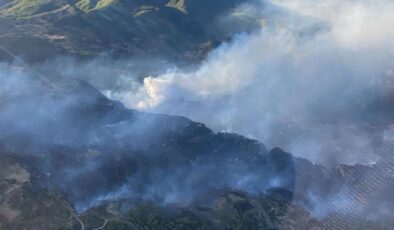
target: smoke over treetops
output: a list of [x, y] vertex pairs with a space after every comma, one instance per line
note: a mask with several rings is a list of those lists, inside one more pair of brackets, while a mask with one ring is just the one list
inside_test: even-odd
[[315, 162], [330, 164], [334, 162], [353, 163], [374, 163], [379, 157], [375, 155], [372, 141], [362, 124], [367, 121], [374, 123], [388, 123], [371, 107], [376, 101], [391, 95], [392, 89], [386, 82], [392, 82], [392, 75], [394, 51], [394, 31], [389, 27], [394, 21], [392, 13], [394, 5], [391, 1], [330, 1], [316, 2], [304, 0], [298, 1], [269, 1], [239, 5], [232, 13], [251, 15], [264, 22], [262, 28], [252, 33], [236, 35], [231, 42], [226, 43], [217, 48], [194, 70], [183, 70], [179, 68], [170, 68], [164, 74], [145, 78], [141, 87], [127, 92], [108, 91], [112, 97], [119, 99], [129, 106], [149, 111], [171, 114], [180, 114], [205, 123], [217, 130], [233, 131], [256, 138], [271, 146], [281, 146], [298, 156], [307, 158]]
[[[226, 220], [227, 214], [248, 219], [242, 212], [255, 208], [259, 219], [268, 210], [273, 211], [271, 202], [280, 204], [284, 211], [298, 209], [308, 211], [313, 217], [309, 219], [321, 221], [318, 226], [327, 229], [349, 229], [353, 224], [377, 219], [386, 221], [392, 219], [394, 178], [390, 173], [394, 167], [393, 136], [394, 30], [390, 27], [394, 22], [394, 2], [383, 0], [314, 1], [308, 0], [251, 0], [242, 2], [232, 1], [222, 9], [221, 1], [217, 2], [220, 14], [201, 17], [189, 6], [199, 7], [197, 1], [190, 5], [183, 1], [162, 1], [149, 7], [124, 1], [112, 1], [108, 7], [76, 10], [69, 1], [66, 9], [75, 10], [50, 12], [61, 18], [56, 22], [69, 28], [70, 37], [55, 39], [52, 43], [67, 47], [77, 31], [89, 34], [96, 39], [94, 44], [103, 44], [113, 36], [121, 39], [110, 44], [119, 52], [137, 48], [129, 44], [131, 35], [140, 29], [150, 38], [148, 43], [134, 39], [143, 55], [130, 58], [117, 58], [104, 54], [93, 60], [73, 59], [61, 56], [51, 61], [29, 66], [1, 45], [0, 52], [14, 63], [0, 65], [0, 158], [9, 157], [23, 168], [23, 177], [40, 189], [60, 191], [80, 214], [94, 212], [114, 201], [128, 205], [152, 203], [160, 207], [185, 208], [207, 216], [213, 213]], [[86, 22], [105, 22], [110, 15], [126, 16], [114, 34], [101, 33], [97, 24], [86, 29], [63, 18], [69, 19], [76, 15]], [[195, 46], [213, 50], [200, 62], [176, 62], [183, 51]], [[149, 24], [157, 19], [173, 28], [160, 35], [167, 37], [162, 45], [150, 34], [157, 34], [158, 24]], [[170, 49], [180, 36], [185, 43], [175, 49]], [[153, 59], [143, 47], [152, 45], [155, 54]], [[133, 28], [125, 34], [121, 28], [126, 24]], [[102, 51], [104, 47], [92, 45], [89, 49]], [[178, 23], [179, 18], [191, 19], [186, 24]], [[0, 221], [2, 217], [1, 205], [9, 199], [0, 199]], [[200, 31], [198, 22], [208, 27]], [[91, 42], [83, 39], [77, 46]], [[132, 17], [127, 9], [134, 9]], [[194, 50], [199, 58], [203, 54]], [[42, 29], [40, 36], [48, 32]], [[274, 147], [280, 147], [291, 154]]]
[[208, 196], [224, 189], [233, 189], [260, 196], [270, 194], [272, 189], [286, 189], [291, 195], [294, 185], [294, 166], [290, 155], [280, 150], [267, 151], [263, 144], [234, 134], [215, 133], [203, 125], [182, 117], [149, 114], [125, 109], [120, 103], [109, 100], [90, 85], [83, 81], [53, 76], [47, 77], [26, 68], [22, 69], [7, 65], [2, 65], [0, 95], [2, 100], [0, 115], [0, 146], [2, 153], [17, 159], [32, 173], [32, 179], [37, 185], [62, 191], [73, 204], [78, 211], [83, 211], [109, 201], [125, 198], [147, 201], [153, 201], [161, 205], [173, 205], [186, 206], [200, 199], [209, 200]]

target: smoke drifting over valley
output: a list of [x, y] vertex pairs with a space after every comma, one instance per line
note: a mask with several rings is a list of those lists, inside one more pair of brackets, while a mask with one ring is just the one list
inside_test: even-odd
[[221, 45], [209, 54], [205, 61], [194, 70], [178, 68], [170, 68], [159, 76], [154, 75], [143, 80], [143, 84], [138, 89], [138, 82], [134, 82], [130, 91], [105, 89], [108, 95], [123, 102], [128, 106], [154, 112], [182, 115], [207, 124], [217, 130], [237, 132], [259, 140], [271, 147], [280, 146], [298, 156], [306, 158], [316, 163], [331, 164], [337, 162], [352, 164], [359, 163], [374, 163], [379, 158], [374, 152], [372, 140], [362, 123], [367, 120], [375, 124], [387, 122], [372, 109], [376, 100], [390, 96], [392, 89], [387, 83], [393, 81], [394, 33], [391, 26], [394, 22], [394, 4], [390, 1], [326, 1], [318, 2], [303, 0], [295, 1], [272, 1], [248, 3], [243, 4], [221, 19], [222, 23], [235, 15], [249, 15], [255, 26], [258, 21], [263, 27], [247, 34], [238, 34], [231, 41]]
[[[57, 55], [42, 63], [24, 64], [24, 56], [18, 57], [0, 43], [0, 57], [5, 55], [10, 62], [0, 64], [0, 167], [2, 158], [15, 162], [23, 169], [24, 183], [30, 183], [36, 190], [59, 194], [67, 200], [76, 216], [90, 215], [96, 212], [113, 220], [124, 220], [124, 214], [141, 204], [153, 204], [171, 213], [184, 210], [221, 227], [235, 216], [248, 223], [268, 223], [266, 215], [272, 215], [278, 221], [261, 228], [275, 228], [289, 220], [297, 224], [299, 229], [308, 229], [314, 224], [322, 229], [357, 229], [354, 224], [379, 223], [390, 225], [394, 208], [394, 178], [391, 172], [394, 168], [394, 31], [394, 2], [386, 0], [326, 0], [318, 2], [311, 0], [235, 0], [222, 8], [223, 2], [218, 0], [206, 15], [199, 17], [198, 10], [188, 13], [186, 1], [147, 1], [153, 6], [139, 5], [143, 2], [115, 1], [101, 8], [90, 4], [67, 5], [57, 16], [67, 32], [64, 36], [52, 35], [50, 43], [67, 48], [74, 41], [78, 49], [92, 42], [86, 50], [105, 50], [100, 45], [115, 40], [107, 51], [92, 59]], [[111, 14], [124, 19], [113, 34], [106, 34], [101, 26]], [[5, 209], [1, 205], [9, 205], [0, 193], [0, 228]], [[134, 51], [135, 56], [127, 57], [112, 55], [116, 51]], [[90, 37], [85, 40], [72, 40], [75, 31]], [[145, 35], [130, 41], [129, 36], [140, 33]], [[182, 47], [175, 47], [178, 38], [184, 38]], [[110, 208], [119, 204], [119, 216]], [[163, 22], [168, 30], [156, 32]], [[199, 9], [205, 5], [196, 1], [193, 6]], [[162, 45], [150, 36], [157, 33]], [[72, 24], [81, 20], [87, 23], [82, 26]], [[143, 49], [151, 45], [153, 55]], [[189, 57], [187, 61], [179, 61], [179, 57]], [[122, 25], [130, 29], [123, 34]], [[188, 18], [184, 25], [178, 21]], [[191, 46], [194, 54], [186, 52]], [[112, 220], [105, 219], [104, 226]], [[299, 224], [307, 222], [309, 227]], [[7, 180], [4, 184], [16, 182]]]
[[[183, 117], [172, 117], [165, 115], [155, 115], [125, 109], [120, 103], [109, 100], [92, 86], [80, 80], [57, 77], [48, 77], [27, 68], [20, 68], [3, 64], [0, 69], [1, 77], [0, 97], [2, 101], [0, 116], [0, 150], [20, 160], [25, 167], [32, 173], [32, 180], [42, 187], [59, 189], [72, 201], [77, 211], [82, 212], [106, 202], [128, 198], [140, 201], [151, 201], [161, 205], [188, 206], [196, 201], [207, 202], [213, 194], [225, 189], [234, 189], [259, 196], [272, 194], [273, 189], [285, 189], [290, 192], [294, 189], [294, 166], [290, 155], [280, 150], [268, 151], [262, 143], [233, 134], [215, 133], [202, 124], [193, 122]], [[291, 195], [284, 198], [291, 200]]]

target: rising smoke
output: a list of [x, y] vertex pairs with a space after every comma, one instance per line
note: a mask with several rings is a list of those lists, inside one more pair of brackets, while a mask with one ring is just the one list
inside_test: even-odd
[[282, 188], [292, 192], [294, 185], [294, 166], [290, 155], [279, 150], [274, 153], [267, 151], [263, 144], [234, 134], [215, 133], [203, 125], [182, 117], [149, 114], [126, 109], [120, 103], [109, 100], [93, 87], [85, 82], [77, 79], [43, 75], [27, 67], [21, 68], [14, 65], [0, 65], [0, 100], [0, 153], [16, 158], [30, 173], [35, 186], [59, 190], [72, 202], [77, 211], [82, 212], [103, 203], [126, 198], [140, 201], [151, 201], [159, 205], [187, 206], [199, 199], [209, 200], [211, 195], [226, 189], [234, 189], [258, 196], [270, 194], [272, 189]]
[[363, 123], [368, 120], [375, 124], [381, 122], [374, 119], [374, 111], [369, 107], [376, 101], [389, 95], [392, 89], [389, 85], [393, 80], [394, 32], [391, 26], [394, 22], [394, 4], [390, 1], [322, 1], [318, 2], [305, 0], [289, 1], [272, 0], [261, 3], [244, 4], [233, 11], [231, 15], [249, 15], [263, 27], [254, 33], [236, 35], [231, 42], [225, 43], [210, 53], [198, 68], [193, 71], [176, 68], [168, 69], [163, 75], [146, 77], [140, 89], [119, 93], [113, 92], [111, 96], [124, 102], [127, 106], [153, 112], [182, 115], [207, 124], [215, 129], [235, 132], [258, 139], [270, 146], [279, 146], [291, 152], [295, 155], [328, 165], [337, 162], [350, 164], [361, 163], [374, 163], [379, 158], [374, 152], [373, 142]]
[[[290, 1], [250, 1], [219, 17], [213, 24], [223, 34], [233, 34], [231, 41], [224, 43], [212, 51], [198, 67], [180, 66], [162, 59], [150, 59], [114, 60], [104, 57], [82, 64], [62, 58], [43, 68], [70, 77], [79, 77], [90, 82], [110, 98], [121, 101], [128, 107], [152, 112], [186, 116], [205, 124], [217, 131], [230, 131], [260, 140], [269, 147], [281, 147], [295, 155], [328, 166], [338, 163], [354, 164], [359, 163], [371, 164], [379, 160], [370, 131], [370, 125], [386, 126], [392, 112], [387, 105], [381, 117], [375, 103], [391, 97], [393, 77], [394, 33], [390, 26], [394, 20], [392, 15], [393, 3], [385, 0], [375, 1], [323, 1], [318, 3], [306, 0]], [[386, 128], [380, 126], [379, 134]]]
[[[326, 1], [316, 2], [307, 0], [287, 1], [272, 0], [265, 2], [243, 4], [228, 15], [221, 17], [218, 22], [224, 24], [225, 33], [230, 33], [233, 18], [248, 15], [248, 22], [240, 26], [247, 28], [248, 32], [234, 35], [231, 41], [221, 45], [210, 53], [199, 67], [189, 70], [161, 60], [135, 60], [111, 61], [105, 58], [80, 65], [72, 61], [55, 63], [42, 67], [49, 72], [60, 72], [63, 76], [84, 78], [96, 86], [108, 97], [121, 101], [131, 108], [136, 108], [150, 112], [183, 115], [204, 123], [218, 131], [231, 131], [258, 139], [270, 147], [279, 146], [298, 156], [327, 165], [342, 163], [375, 163], [381, 156], [375, 152], [374, 139], [368, 131], [370, 124], [386, 126], [386, 119], [376, 119], [373, 104], [378, 100], [390, 96], [393, 82], [394, 32], [390, 27], [394, 22], [394, 3], [387, 1]], [[82, 110], [87, 117], [80, 117], [80, 105], [100, 104], [114, 108], [120, 105], [105, 99], [93, 90], [86, 96], [78, 90], [65, 91], [58, 85], [44, 88], [50, 99], [42, 93], [42, 86], [28, 80], [26, 75], [40, 77], [25, 71], [2, 66], [2, 75], [14, 77], [4, 78], [0, 93], [4, 102], [10, 94], [18, 103], [3, 104], [0, 127], [7, 134], [2, 136], [14, 152], [57, 153], [66, 146], [78, 146], [71, 149], [65, 148], [63, 157], [81, 154], [87, 161], [81, 164], [73, 158], [56, 173], [59, 167], [52, 158], [40, 160], [38, 171], [50, 173], [48, 181], [68, 192], [78, 210], [82, 211], [100, 203], [133, 195], [139, 198], [158, 200], [162, 203], [188, 203], [201, 191], [196, 187], [230, 187], [257, 193], [277, 184], [277, 180], [270, 180], [260, 171], [250, 170], [248, 164], [233, 163], [238, 159], [229, 154], [227, 163], [205, 155], [194, 162], [192, 166], [170, 160], [167, 168], [156, 168], [159, 159], [148, 154], [161, 151], [159, 146], [166, 145], [156, 133], [163, 128], [160, 124], [164, 120], [144, 115], [129, 123], [124, 122], [123, 111], [107, 117], [105, 110], [103, 116], [92, 120], [89, 111]], [[353, 198], [345, 188], [339, 188], [340, 194], [327, 199], [311, 193], [309, 199], [312, 204], [309, 208], [315, 216], [324, 218], [329, 213], [343, 210], [348, 211], [359, 203], [349, 203]], [[124, 156], [124, 148], [134, 149], [125, 168], [132, 171], [117, 172], [119, 180], [107, 187], [114, 170], [111, 165], [119, 165], [118, 155]], [[138, 157], [146, 157], [153, 164], [133, 167]], [[12, 143], [13, 137], [20, 137], [21, 133], [27, 136], [24, 143]], [[185, 150], [176, 145], [185, 140], [172, 141], [169, 150]], [[219, 164], [222, 172], [216, 177], [206, 179], [207, 172], [215, 176]], [[63, 84], [76, 84], [75, 89], [79, 89], [81, 84], [73, 80]], [[144, 168], [153, 169], [150, 173], [138, 171]], [[66, 100], [57, 98], [63, 94], [68, 95]], [[151, 143], [155, 143], [155, 147], [145, 150]], [[91, 184], [94, 191], [83, 187]], [[385, 135], [391, 131], [383, 128]], [[135, 146], [129, 146], [131, 138]], [[339, 202], [336, 208], [329, 206]], [[151, 76], [146, 77], [146, 68]], [[49, 84], [44, 78], [40, 81]]]

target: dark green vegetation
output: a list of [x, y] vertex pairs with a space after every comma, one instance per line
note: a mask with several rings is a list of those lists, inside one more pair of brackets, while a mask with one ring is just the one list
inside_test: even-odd
[[[229, 34], [221, 34], [217, 32], [214, 22], [217, 16], [229, 10], [243, 0], [220, 0], [214, 1], [206, 0], [202, 1], [194, 0], [82, 0], [0, 0], [0, 46], [25, 59], [32, 62], [42, 61], [58, 55], [81, 57], [93, 57], [103, 52], [110, 53], [115, 56], [164, 56], [169, 59], [193, 61], [199, 59], [218, 42], [222, 41]], [[0, 58], [5, 59], [4, 55], [0, 54]]]
[[[233, 134], [215, 133], [203, 125], [182, 117], [149, 114], [126, 109], [118, 103], [107, 99], [93, 87], [82, 81], [35, 75], [29, 76], [17, 83], [8, 85], [12, 90], [3, 90], [0, 117], [0, 156], [2, 164], [0, 176], [3, 198], [0, 203], [0, 218], [4, 228], [14, 226], [18, 229], [95, 229], [101, 226], [107, 229], [213, 229], [232, 228], [258, 225], [270, 228], [283, 223], [276, 218], [286, 215], [290, 200], [294, 174], [291, 155], [279, 150], [267, 151], [261, 143]], [[251, 175], [250, 181], [256, 191], [263, 192], [273, 176], [282, 177], [289, 181], [283, 185], [283, 190], [271, 191], [261, 195], [242, 192], [243, 186], [233, 190], [239, 177], [245, 174]], [[125, 196], [117, 191], [126, 186], [129, 190]], [[29, 91], [23, 90], [24, 83], [29, 83]], [[176, 199], [171, 204], [165, 204], [167, 199]], [[18, 107], [13, 106], [16, 102], [20, 103]], [[7, 76], [2, 79], [7, 83]]]
[[[379, 197], [368, 197], [367, 190], [376, 188], [359, 187], [370, 181], [381, 180], [394, 181], [393, 176], [379, 172], [387, 162], [381, 162], [373, 166], [339, 166], [331, 170], [316, 166], [305, 160], [295, 159], [280, 149], [266, 150], [263, 144], [235, 134], [215, 133], [205, 126], [182, 117], [148, 114], [126, 109], [117, 102], [108, 99], [85, 81], [67, 80], [57, 76], [30, 75], [41, 82], [37, 89], [27, 79], [19, 89], [10, 87], [0, 92], [0, 229], [52, 230], [97, 229], [302, 229], [335, 229], [337, 224], [345, 227], [348, 219], [328, 215], [318, 221], [298, 203], [309, 203], [309, 191], [327, 197], [341, 192], [342, 185], [348, 187], [357, 197], [347, 198], [374, 214], [381, 207], [394, 207], [394, 202], [379, 203]], [[218, 31], [216, 21], [218, 16], [229, 11], [243, 0], [0, 0], [0, 60], [11, 62], [21, 58], [28, 62], [40, 63], [58, 56], [70, 56], [78, 58], [91, 58], [105, 52], [116, 57], [164, 57], [170, 60], [192, 62], [200, 59], [213, 47], [232, 35]], [[252, 191], [277, 175], [291, 180], [287, 189], [272, 189], [261, 195], [227, 187], [229, 174], [245, 175], [249, 173], [256, 176], [258, 183], [244, 190]], [[163, 194], [192, 187], [179, 194], [180, 198], [188, 194], [199, 199], [189, 203], [163, 204]], [[353, 217], [360, 225], [351, 227], [355, 229], [391, 229], [391, 221], [381, 222]], [[101, 195], [111, 194], [124, 184], [131, 185], [133, 196], [106, 198], [102, 202], [88, 203]], [[393, 202], [394, 184], [387, 183], [387, 190], [382, 194]], [[309, 210], [326, 204], [310, 204]], [[367, 175], [384, 175], [384, 178], [374, 178]], [[20, 68], [19, 62], [13, 68]], [[0, 83], [8, 76], [2, 76]], [[350, 209], [356, 207], [351, 202]], [[153, 191], [153, 196], [146, 195]]]
[[[0, 229], [27, 229], [31, 230], [52, 229], [231, 229], [331, 229], [344, 223], [334, 215], [317, 220], [296, 202], [308, 200], [307, 192], [314, 192], [323, 196], [340, 193], [343, 184], [352, 190], [357, 197], [355, 204], [377, 212], [379, 197], [367, 197], [366, 189], [361, 189], [357, 186], [373, 179], [364, 175], [382, 175], [375, 172], [384, 168], [379, 164], [372, 167], [362, 166], [340, 166], [330, 171], [305, 160], [295, 159], [278, 148], [268, 152], [261, 143], [235, 134], [215, 133], [203, 125], [181, 117], [148, 114], [126, 109], [119, 104], [106, 98], [93, 87], [83, 81], [35, 76], [39, 84], [35, 87], [34, 81], [28, 81], [30, 91], [17, 90], [3, 91], [0, 115]], [[254, 175], [255, 179], [248, 183], [263, 188], [268, 179], [280, 176], [298, 184], [292, 194], [292, 183], [285, 189], [269, 189], [262, 195], [227, 187], [232, 175], [248, 175]], [[189, 193], [196, 198], [193, 202], [166, 205], [162, 201], [171, 189], [184, 191], [178, 195], [180, 199]], [[101, 194], [112, 194], [124, 183], [134, 189], [125, 196], [101, 199], [105, 202], [88, 203], [92, 199], [98, 200]], [[390, 223], [356, 219], [360, 225], [352, 229], [363, 229], [369, 225], [373, 229], [389, 229]], [[384, 197], [393, 197], [394, 184], [388, 184]], [[20, 102], [20, 107], [14, 107], [16, 100]], [[391, 181], [392, 175], [384, 174]], [[294, 193], [298, 200], [291, 200]], [[387, 201], [389, 207], [394, 205]]]
[[30, 175], [14, 158], [4, 156], [4, 150], [0, 160], [1, 169], [0, 174], [0, 229], [63, 229], [71, 229], [73, 225], [78, 224], [71, 218], [73, 210], [66, 200], [62, 199], [55, 194], [47, 191], [35, 188], [30, 181]]
[[[294, 224], [291, 220], [295, 217], [301, 226], [310, 227], [317, 225], [315, 221], [302, 209], [272, 198], [263, 199], [247, 195], [243, 193], [234, 191], [223, 191], [209, 204], [202, 206], [192, 206], [187, 208], [177, 207], [170, 207], [164, 208], [151, 203], [138, 203], [125, 200], [116, 201], [90, 210], [80, 215], [73, 210], [72, 206], [60, 193], [46, 189], [36, 189], [30, 180], [30, 174], [12, 157], [0, 157], [2, 169], [0, 175], [1, 190], [0, 211], [0, 229], [28, 229], [32, 230], [53, 229], [61, 229], [65, 230], [82, 229], [82, 224], [85, 229], [125, 230], [140, 229], [221, 229], [268, 229], [273, 229], [280, 226], [290, 229]], [[129, 211], [122, 211], [124, 204], [132, 205]]]

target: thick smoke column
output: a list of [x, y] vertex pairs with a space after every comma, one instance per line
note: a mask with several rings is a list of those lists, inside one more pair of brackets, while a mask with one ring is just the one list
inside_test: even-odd
[[[295, 193], [295, 203], [307, 208], [316, 217], [323, 220], [333, 217], [335, 225], [351, 216], [355, 222], [368, 218], [390, 217], [394, 206], [389, 201], [391, 192], [385, 190], [391, 186], [393, 179], [386, 169], [393, 168], [391, 153], [394, 129], [386, 126], [392, 122], [393, 112], [390, 108], [393, 82], [394, 32], [391, 27], [394, 22], [394, 3], [387, 1], [324, 1], [318, 3], [306, 0], [286, 1], [252, 2], [242, 5], [217, 20], [224, 34], [240, 31], [230, 26], [240, 17], [248, 21], [238, 26], [250, 32], [235, 35], [232, 40], [219, 46], [196, 69], [184, 69], [159, 60], [110, 60], [103, 58], [81, 65], [71, 61], [66, 66], [63, 60], [40, 67], [51, 79], [23, 68], [2, 65], [0, 69], [0, 148], [20, 159], [33, 175], [36, 184], [50, 188], [54, 187], [64, 192], [79, 212], [106, 202], [126, 198], [138, 201], [150, 201], [162, 205], [187, 205], [209, 198], [211, 192], [223, 189], [241, 190], [253, 195], [265, 195], [279, 187], [290, 191], [284, 195]], [[269, 147], [280, 146], [294, 154], [325, 165], [368, 163], [372, 167], [356, 166], [345, 173], [345, 169], [324, 169], [298, 159], [295, 169], [291, 156], [278, 149], [269, 152], [261, 143], [231, 134], [214, 132], [202, 125], [181, 117], [148, 114], [126, 109], [119, 103], [109, 100], [87, 83], [76, 78], [82, 78], [92, 83], [110, 98], [120, 100], [130, 107], [148, 111], [186, 116], [219, 130], [237, 132], [260, 140]], [[374, 205], [386, 203], [388, 211], [375, 212]], [[351, 175], [359, 179], [356, 185], [349, 183]], [[145, 78], [145, 70], [158, 73]], [[58, 70], [63, 77], [55, 76]], [[383, 141], [383, 147], [375, 147]], [[251, 32], [257, 26], [263, 27]]]
[[350, 163], [373, 163], [379, 158], [374, 152], [373, 142], [362, 123], [366, 121], [376, 122], [374, 111], [370, 107], [375, 101], [388, 96], [392, 89], [389, 85], [393, 82], [394, 32], [391, 26], [394, 22], [394, 3], [387, 1], [327, 1], [317, 2], [305, 0], [295, 1], [273, 1], [245, 4], [234, 10], [234, 14], [251, 15], [264, 26], [261, 30], [250, 34], [236, 35], [232, 42], [226, 43], [215, 49], [195, 71], [186, 71], [174, 68], [159, 76], [145, 78], [143, 85], [139, 90], [115, 95], [129, 106], [156, 112], [184, 115], [198, 121], [206, 123], [217, 130], [233, 131], [256, 138], [271, 146], [280, 146], [299, 156], [328, 165], [337, 162]]

